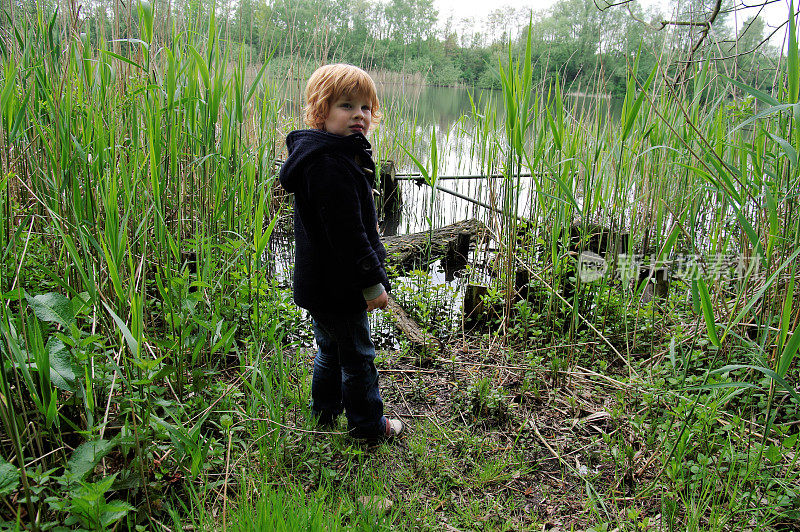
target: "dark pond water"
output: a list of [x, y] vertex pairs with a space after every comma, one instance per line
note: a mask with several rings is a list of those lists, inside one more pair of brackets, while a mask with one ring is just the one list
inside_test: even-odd
[[[377, 158], [397, 160], [399, 174], [419, 174], [419, 170], [403, 150], [391, 149], [391, 138], [399, 138], [406, 148], [429, 172], [433, 171], [431, 146], [435, 137], [440, 186], [481, 203], [499, 207], [502, 201], [501, 194], [502, 180], [489, 178], [452, 180], [447, 177], [500, 174], [503, 161], [499, 143], [503, 143], [502, 134], [487, 137], [482, 125], [493, 113], [498, 128], [502, 127], [504, 112], [501, 94], [497, 91], [405, 85], [394, 83], [379, 86], [385, 111], [384, 121], [371, 137]], [[432, 192], [429, 186], [420, 186], [411, 181], [401, 181], [404, 210], [396, 227], [399, 234], [410, 233], [443, 226], [469, 218], [492, 220], [497, 215], [486, 208], [443, 191]], [[622, 103], [605, 98], [564, 96], [566, 111], [577, 117], [587, 113], [599, 113], [601, 117], [618, 118]], [[523, 177], [513, 184], [517, 187], [519, 214], [524, 215], [533, 198], [530, 177]]]

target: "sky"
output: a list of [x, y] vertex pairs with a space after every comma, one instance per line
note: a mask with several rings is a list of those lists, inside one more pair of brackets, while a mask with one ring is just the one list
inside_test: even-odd
[[[557, 0], [434, 0], [434, 5], [438, 9], [440, 21], [444, 21], [451, 13], [455, 22], [466, 17], [473, 17], [477, 20], [485, 19], [491, 11], [507, 6], [519, 9], [540, 11], [550, 8]], [[776, 27], [786, 21], [788, 10], [788, 0], [774, 0], [766, 7], [762, 16], [768, 26]], [[666, 5], [675, 6], [675, 0], [639, 0], [645, 8], [662, 8]], [[739, 27], [745, 19], [755, 13], [755, 9], [743, 7], [736, 15]], [[761, 4], [760, 0], [735, 0], [739, 6], [751, 6]], [[780, 38], [777, 39], [778, 44], [782, 39], [785, 30], [779, 30]], [[732, 24], [735, 17], [731, 17]], [[598, 0], [599, 4], [604, 0]], [[772, 39], [774, 45], [776, 39]], [[590, 2], [594, 0], [584, 0]]]

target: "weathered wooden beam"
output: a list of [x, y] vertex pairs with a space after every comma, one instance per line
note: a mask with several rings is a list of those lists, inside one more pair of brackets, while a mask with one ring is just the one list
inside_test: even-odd
[[471, 219], [446, 226], [438, 229], [405, 235], [383, 237], [382, 241], [387, 251], [387, 263], [402, 268], [407, 268], [417, 264], [429, 264], [438, 259], [446, 257], [449, 252], [453, 255], [462, 255], [469, 242], [474, 241], [485, 232], [485, 225], [477, 220]]
[[430, 353], [441, 352], [442, 344], [434, 337], [419, 327], [419, 326], [397, 302], [393, 297], [389, 296], [388, 309], [394, 317], [394, 322], [396, 326], [405, 336], [416, 350], [425, 351]]

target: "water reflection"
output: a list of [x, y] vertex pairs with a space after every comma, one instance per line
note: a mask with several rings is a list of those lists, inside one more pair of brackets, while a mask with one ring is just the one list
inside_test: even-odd
[[[386, 111], [384, 122], [373, 136], [377, 157], [397, 160], [399, 174], [420, 174], [405, 151], [409, 152], [432, 173], [435, 169], [440, 177], [499, 174], [505, 138], [500, 130], [505, 119], [501, 93], [497, 91], [434, 87], [410, 87], [394, 83], [379, 87]], [[389, 234], [417, 232], [432, 227], [436, 228], [469, 218], [485, 219], [492, 225], [503, 202], [501, 178], [447, 180], [443, 177], [439, 185], [476, 201], [471, 202], [411, 181], [401, 181], [403, 204], [400, 218], [390, 217], [384, 221]], [[601, 120], [618, 116], [621, 102], [584, 95], [564, 97], [565, 112], [577, 121], [586, 114], [599, 114]], [[535, 190], [531, 177], [521, 177], [513, 181], [518, 203], [517, 216], [530, 218]], [[435, 137], [436, 142], [437, 168], [432, 167], [431, 145]], [[406, 150], [392, 147], [400, 142]], [[488, 209], [475, 203], [489, 204]], [[487, 120], [490, 127], [484, 127]]]

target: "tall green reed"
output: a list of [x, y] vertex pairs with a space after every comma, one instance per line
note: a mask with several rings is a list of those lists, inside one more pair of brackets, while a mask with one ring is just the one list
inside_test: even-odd
[[[262, 299], [271, 292], [268, 243], [279, 218], [272, 198], [281, 106], [263, 77], [268, 58], [239, 57], [231, 62], [232, 45], [222, 53], [213, 14], [206, 35], [173, 29], [169, 35], [155, 36], [156, 15], [150, 4], [140, 3], [135, 8], [140, 34], [109, 43], [100, 36], [78, 33], [74, 27], [59, 27], [57, 15], [41, 13], [21, 27], [15, 52], [5, 48], [1, 58], [4, 75], [0, 90], [2, 117], [2, 254], [14, 263], [44, 272], [44, 284], [30, 284], [13, 271], [3, 277], [0, 289], [56, 290], [87, 305], [74, 322], [41, 325], [28, 308], [34, 305], [18, 293], [14, 309], [4, 304], [2, 325], [4, 383], [14, 382], [9, 408], [33, 402], [37, 407], [29, 414], [43, 426], [31, 443], [14, 438], [19, 464], [57, 441], [64, 422], [96, 439], [112, 404], [141, 428], [141, 441], [147, 446], [154, 386], [166, 377], [180, 399], [185, 399], [188, 375], [199, 368], [216, 366], [222, 353], [233, 348], [232, 335], [242, 324], [257, 341], [263, 328]], [[78, 327], [78, 343], [65, 346], [66, 356], [81, 377], [79, 387], [56, 393], [48, 379], [54, 352], [45, 347], [58, 335], [70, 335], [70, 327]], [[84, 416], [76, 420], [60, 407], [71, 394], [79, 394], [86, 407]], [[25, 256], [26, 242], [33, 234], [35, 243], [53, 253], [51, 262]], [[264, 60], [259, 72], [245, 83], [245, 72], [256, 59]], [[4, 422], [11, 435], [19, 414], [5, 410]], [[115, 355], [108, 359], [96, 338], [107, 338]], [[117, 391], [132, 401], [118, 404]]]

